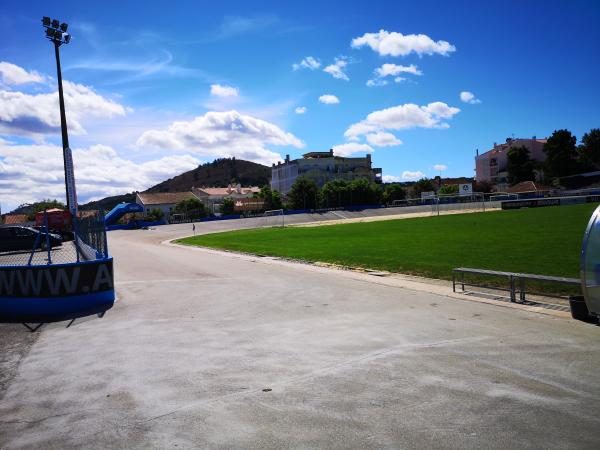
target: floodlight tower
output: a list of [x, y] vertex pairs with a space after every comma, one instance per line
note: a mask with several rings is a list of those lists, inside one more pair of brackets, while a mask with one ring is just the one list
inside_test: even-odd
[[56, 19], [51, 19], [45, 16], [42, 21], [46, 37], [54, 44], [57, 69], [58, 88], [62, 138], [66, 196], [67, 208], [73, 215], [77, 215], [77, 199], [75, 187], [74, 171], [71, 150], [69, 146], [63, 91], [59, 49], [62, 44], [68, 44], [71, 39], [71, 35], [67, 32], [68, 24], [62, 23]]

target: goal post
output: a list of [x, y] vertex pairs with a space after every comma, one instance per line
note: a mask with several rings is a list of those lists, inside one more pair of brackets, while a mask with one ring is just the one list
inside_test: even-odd
[[285, 215], [283, 209], [275, 209], [273, 210], [269, 210], [265, 211], [263, 215], [265, 224], [262, 226], [273, 226], [271, 227], [281, 226], [283, 229], [285, 226]]

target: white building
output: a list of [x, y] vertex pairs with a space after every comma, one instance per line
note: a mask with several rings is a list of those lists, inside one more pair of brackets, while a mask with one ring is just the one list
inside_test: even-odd
[[287, 154], [284, 163], [272, 164], [272, 171], [271, 188], [283, 194], [288, 193], [297, 178], [301, 176], [313, 180], [320, 189], [328, 181], [339, 179], [351, 181], [355, 179], [364, 178], [378, 183], [382, 183], [382, 170], [378, 168], [372, 168], [371, 154], [355, 158], [335, 156], [332, 149], [327, 152], [311, 152], [304, 154], [302, 159], [291, 160]]
[[144, 209], [145, 214], [149, 214], [151, 210], [156, 209], [160, 210], [164, 213], [164, 217], [168, 222], [176, 204], [184, 200], [186, 200], [197, 197], [193, 193], [188, 191], [189, 192], [158, 193], [136, 193], [136, 203], [140, 204]]

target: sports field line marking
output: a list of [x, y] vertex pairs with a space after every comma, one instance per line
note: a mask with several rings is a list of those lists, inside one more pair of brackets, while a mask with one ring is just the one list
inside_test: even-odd
[[161, 279], [139, 280], [132, 280], [115, 282], [115, 285], [141, 284], [157, 283], [180, 282], [200, 282], [223, 281], [234, 281], [243, 279], [240, 277], [233, 278], [231, 277], [224, 278], [214, 277], [208, 277], [204, 278], [199, 276], [195, 278], [183, 278]]

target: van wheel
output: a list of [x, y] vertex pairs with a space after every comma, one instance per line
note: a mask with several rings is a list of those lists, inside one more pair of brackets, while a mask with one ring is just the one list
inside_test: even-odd
[[40, 245], [40, 248], [42, 251], [46, 251], [48, 248], [47, 243], [44, 239], [44, 241], [42, 241]]

